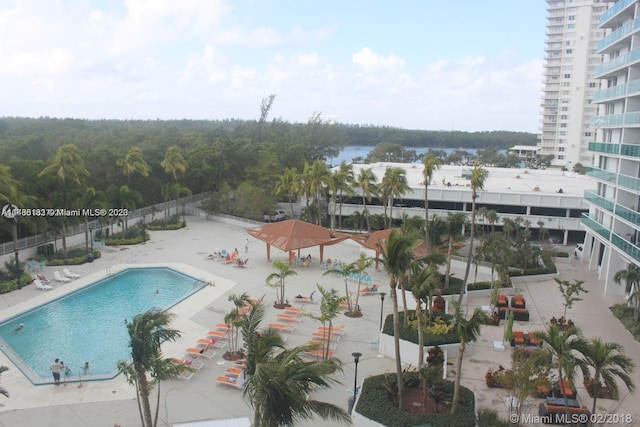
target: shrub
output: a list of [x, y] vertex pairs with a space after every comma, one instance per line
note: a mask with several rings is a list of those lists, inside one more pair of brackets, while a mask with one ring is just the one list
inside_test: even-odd
[[[142, 235], [137, 235], [133, 237], [126, 238], [122, 237], [111, 237], [105, 241], [105, 244], [114, 246], [121, 245], [131, 245], [143, 243], [145, 241], [149, 240], [150, 237], [146, 232], [144, 239]], [[118, 235], [113, 235], [116, 236]]]
[[[456, 333], [450, 331], [449, 333], [442, 335], [438, 335], [424, 334], [424, 346], [431, 346], [455, 343], [459, 342], [459, 339]], [[402, 325], [404, 317], [404, 312], [399, 312], [400, 332], [400, 339], [418, 344], [418, 336], [417, 329], [414, 327], [403, 328]], [[386, 317], [383, 328], [383, 333], [393, 336], [393, 315], [391, 314]], [[448, 324], [451, 322], [452, 316], [444, 313], [438, 313], [438, 317], [439, 317]], [[415, 318], [415, 310], [409, 310], [407, 314], [410, 319]], [[436, 320], [433, 316], [432, 319]]]
[[[87, 262], [87, 254], [84, 249], [75, 249], [71, 251], [68, 251], [68, 255], [66, 259], [62, 256], [58, 254], [54, 257], [50, 259], [45, 260], [47, 266], [77, 265], [83, 264]], [[95, 249], [92, 251], [94, 259], [97, 259], [101, 257], [101, 252]], [[73, 256], [69, 256], [70, 253]]]
[[615, 304], [611, 309], [615, 317], [619, 319], [626, 329], [634, 336], [635, 340], [640, 341], [640, 322], [634, 321], [633, 316], [634, 308], [630, 307], [625, 304]]
[[439, 316], [437, 316], [431, 325], [425, 327], [425, 333], [433, 335], [445, 335], [451, 332], [451, 327], [449, 323], [444, 320]]
[[478, 427], [510, 427], [512, 424], [500, 418], [495, 410], [490, 409], [486, 408], [481, 408], [478, 412]]
[[147, 230], [155, 231], [164, 230], [176, 230], [182, 228], [186, 226], [186, 222], [183, 222], [178, 216], [174, 215], [167, 220], [161, 219], [154, 220], [147, 224], [146, 227]]
[[[6, 276], [8, 272], [0, 270], [2, 273], [2, 278], [0, 278], [0, 294], [7, 293], [18, 289], [18, 279], [11, 279]], [[21, 277], [20, 282], [22, 287], [23, 287], [31, 283], [33, 279], [29, 276], [31, 275], [25, 273]]]

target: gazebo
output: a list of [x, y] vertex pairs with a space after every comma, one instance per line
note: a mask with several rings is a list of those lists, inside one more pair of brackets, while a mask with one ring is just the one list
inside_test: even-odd
[[350, 237], [310, 223], [293, 219], [280, 222], [265, 224], [260, 227], [248, 230], [249, 234], [257, 239], [265, 242], [267, 249], [267, 259], [271, 260], [271, 245], [281, 250], [289, 253], [289, 262], [293, 257], [294, 251], [298, 250], [298, 257], [301, 249], [319, 246], [319, 254], [320, 262], [323, 262], [324, 251], [324, 247], [338, 243]]

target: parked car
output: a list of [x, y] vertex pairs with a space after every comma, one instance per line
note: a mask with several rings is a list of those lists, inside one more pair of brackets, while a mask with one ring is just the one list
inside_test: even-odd
[[271, 214], [265, 214], [263, 218], [264, 222], [274, 222], [281, 221], [286, 219], [286, 213], [282, 210], [278, 210]]

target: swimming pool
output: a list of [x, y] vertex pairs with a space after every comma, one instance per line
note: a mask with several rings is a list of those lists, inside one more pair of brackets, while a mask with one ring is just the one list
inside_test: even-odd
[[[67, 381], [78, 380], [78, 373], [87, 361], [90, 365], [87, 379], [111, 379], [117, 375], [116, 361], [129, 359], [128, 336], [125, 319], [130, 320], [136, 315], [154, 307], [167, 309], [206, 286], [204, 282], [166, 267], [152, 268], [137, 268], [127, 269], [0, 323], [0, 343], [2, 350], [34, 384], [48, 384], [53, 382], [49, 367], [57, 357], [72, 369]], [[20, 324], [24, 324], [24, 328], [15, 333]]]

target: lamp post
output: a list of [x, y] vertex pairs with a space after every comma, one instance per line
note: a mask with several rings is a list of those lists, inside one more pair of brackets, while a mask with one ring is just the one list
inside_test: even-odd
[[91, 253], [93, 252], [93, 238], [94, 240], [93, 231], [93, 227], [89, 227], [89, 232], [90, 236], [89, 237], [90, 241]]
[[380, 321], [379, 330], [383, 329], [382, 328], [383, 314], [383, 306], [384, 300], [386, 293], [382, 292], [380, 294], [381, 302], [380, 317]]
[[362, 353], [358, 352], [354, 352], [350, 355], [352, 355], [354, 359], [355, 368], [354, 385], [353, 404], [352, 409], [353, 411], [353, 406], [355, 406], [355, 402], [357, 397], [357, 378], [358, 366], [359, 360], [362, 355]]

